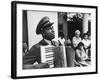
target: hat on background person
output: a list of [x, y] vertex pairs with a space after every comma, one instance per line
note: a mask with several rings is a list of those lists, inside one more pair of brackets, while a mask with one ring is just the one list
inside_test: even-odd
[[46, 16], [42, 18], [39, 22], [37, 26], [36, 33], [37, 34], [41, 34], [41, 33], [44, 29], [49, 27], [53, 25], [54, 23], [49, 21], [51, 20]]

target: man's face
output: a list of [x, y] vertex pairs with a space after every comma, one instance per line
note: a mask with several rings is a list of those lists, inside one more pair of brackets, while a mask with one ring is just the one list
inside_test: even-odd
[[53, 26], [51, 26], [49, 27], [45, 29], [44, 29], [43, 33], [43, 37], [48, 40], [51, 40], [55, 38], [55, 34], [54, 31]]

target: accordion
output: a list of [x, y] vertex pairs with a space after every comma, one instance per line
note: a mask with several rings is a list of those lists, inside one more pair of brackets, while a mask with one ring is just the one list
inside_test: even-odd
[[50, 45], [46, 46], [42, 46], [40, 47], [41, 53], [41, 62], [44, 63], [48, 63], [50, 67], [50, 68], [59, 67], [67, 67], [67, 61], [66, 57], [65, 46], [61, 46], [57, 47]]

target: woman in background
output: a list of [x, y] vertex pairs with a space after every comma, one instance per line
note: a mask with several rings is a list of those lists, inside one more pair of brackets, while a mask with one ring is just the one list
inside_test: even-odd
[[82, 66], [89, 66], [90, 64], [90, 62], [87, 54], [84, 48], [84, 45], [81, 41], [78, 45], [78, 48], [77, 46], [75, 53], [76, 51], [75, 55], [75, 59], [78, 64]]
[[72, 39], [73, 48], [76, 49], [76, 48], [81, 41], [81, 39], [80, 34], [81, 34], [79, 30], [76, 30], [75, 33], [75, 35]]
[[82, 43], [83, 43], [88, 56], [90, 56], [90, 51], [91, 45], [91, 41], [90, 39], [89, 41], [90, 37], [87, 33], [84, 33], [83, 36]]
[[82, 42], [84, 45], [85, 49], [86, 49], [90, 46], [91, 42], [90, 43], [89, 37], [87, 33], [84, 33], [83, 37]]

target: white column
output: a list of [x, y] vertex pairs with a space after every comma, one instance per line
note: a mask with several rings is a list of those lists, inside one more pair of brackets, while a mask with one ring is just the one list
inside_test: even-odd
[[88, 30], [88, 26], [89, 14], [83, 14], [83, 33], [86, 33]]

